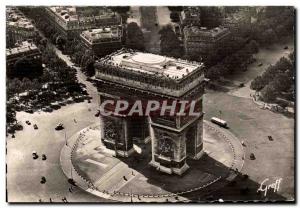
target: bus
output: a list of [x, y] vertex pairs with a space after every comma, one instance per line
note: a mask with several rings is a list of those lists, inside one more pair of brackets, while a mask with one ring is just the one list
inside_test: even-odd
[[223, 120], [216, 117], [212, 117], [211, 120], [211, 122], [216, 124], [222, 127], [227, 128], [227, 122]]

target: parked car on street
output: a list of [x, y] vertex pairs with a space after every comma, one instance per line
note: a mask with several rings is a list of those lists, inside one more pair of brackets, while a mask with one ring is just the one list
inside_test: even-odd
[[40, 184], [41, 183], [43, 184], [46, 183], [46, 179], [44, 176], [42, 177], [41, 178]]
[[33, 114], [33, 110], [32, 109], [28, 109], [24, 111], [27, 113]]
[[56, 104], [52, 104], [54, 105], [51, 105], [51, 108], [55, 110], [57, 110], [61, 108], [62, 107]]
[[99, 117], [100, 113], [100, 111], [99, 109], [95, 115], [95, 117]]
[[33, 159], [37, 159], [38, 157], [37, 152], [35, 151], [33, 151], [32, 154]]
[[53, 109], [49, 107], [44, 107], [46, 108], [42, 108], [42, 111], [47, 112], [52, 112], [53, 110]]
[[63, 124], [61, 123], [59, 123], [55, 128], [55, 130], [63, 130], [64, 128]]

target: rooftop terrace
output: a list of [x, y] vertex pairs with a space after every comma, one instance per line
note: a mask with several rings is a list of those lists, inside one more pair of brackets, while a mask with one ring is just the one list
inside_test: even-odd
[[122, 53], [117, 53], [111, 56], [111, 58], [109, 61], [111, 64], [119, 66], [123, 68], [128, 69], [135, 71], [142, 72], [154, 75], [162, 75], [176, 80], [184, 77], [191, 73], [204, 64], [202, 64], [189, 62], [182, 60], [169, 57], [162, 56], [149, 53], [135, 52], [120, 52]]
[[205, 81], [204, 74], [204, 67], [203, 63], [194, 62], [168, 57], [147, 53], [137, 52], [130, 49], [122, 49], [101, 59], [95, 63], [96, 73], [95, 78], [101, 80], [108, 81], [108, 82], [123, 86], [128, 86], [142, 90], [144, 90], [176, 97], [181, 96]]

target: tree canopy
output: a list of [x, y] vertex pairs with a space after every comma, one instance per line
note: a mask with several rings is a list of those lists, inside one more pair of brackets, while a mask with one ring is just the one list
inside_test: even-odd
[[181, 43], [174, 31], [171, 25], [167, 25], [163, 27], [162, 28], [159, 32], [160, 36], [160, 42], [161, 54], [177, 58], [182, 56], [183, 52], [183, 47], [182, 49]]
[[143, 33], [140, 27], [134, 22], [132, 22], [127, 25], [127, 29], [126, 46], [129, 48], [140, 50], [144, 50], [145, 46], [144, 45], [144, 38]]

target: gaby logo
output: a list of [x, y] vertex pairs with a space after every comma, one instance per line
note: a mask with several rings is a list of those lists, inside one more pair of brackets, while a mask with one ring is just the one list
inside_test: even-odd
[[199, 103], [194, 100], [190, 101], [186, 100], [172, 100], [174, 101], [166, 100], [161, 101], [155, 100], [149, 100], [145, 101], [139, 100], [134, 101], [133, 103], [126, 100], [106, 100], [101, 103], [100, 108], [100, 112], [102, 116], [118, 115], [135, 116], [176, 116], [174, 115], [181, 116], [199, 116], [201, 113], [197, 111]]

